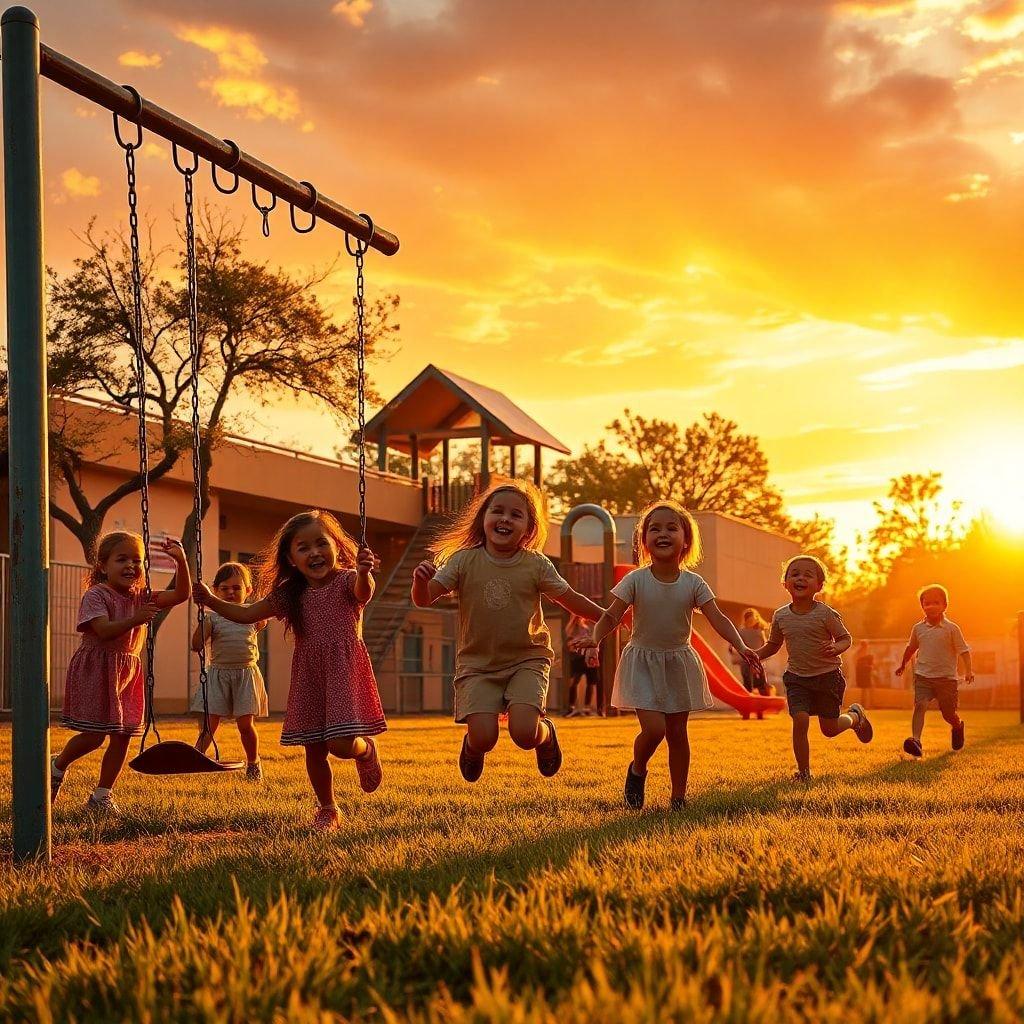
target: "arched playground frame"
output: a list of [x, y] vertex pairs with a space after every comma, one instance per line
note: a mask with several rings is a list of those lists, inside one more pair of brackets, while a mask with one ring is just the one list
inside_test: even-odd
[[51, 824], [49, 791], [48, 428], [44, 286], [42, 140], [40, 81], [42, 76], [212, 164], [289, 204], [295, 229], [294, 209], [338, 228], [385, 255], [397, 253], [400, 243], [396, 235], [324, 195], [309, 183], [295, 179], [241, 150], [236, 144], [213, 135], [41, 43], [39, 17], [26, 7], [11, 7], [0, 18], [4, 132], [4, 188], [9, 406], [10, 569], [12, 600], [10, 610], [10, 669], [12, 680], [12, 836], [15, 861], [51, 859]]

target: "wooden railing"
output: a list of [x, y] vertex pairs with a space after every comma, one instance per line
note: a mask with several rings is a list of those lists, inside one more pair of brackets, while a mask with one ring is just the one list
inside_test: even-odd
[[478, 473], [472, 480], [461, 479], [450, 482], [446, 489], [444, 484], [425, 476], [422, 478], [423, 498], [423, 511], [425, 515], [454, 513], [459, 511], [481, 492], [481, 481]]

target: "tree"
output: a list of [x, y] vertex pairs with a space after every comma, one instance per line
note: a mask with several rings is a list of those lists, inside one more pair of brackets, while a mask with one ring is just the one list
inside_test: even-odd
[[[339, 326], [321, 304], [315, 291], [334, 269], [313, 270], [301, 279], [242, 256], [243, 229], [209, 207], [202, 207], [197, 228], [198, 346], [201, 405], [200, 486], [202, 515], [210, 506], [209, 477], [216, 445], [227, 425], [226, 404], [235, 395], [266, 405], [283, 396], [313, 396], [340, 420], [349, 420], [357, 380], [354, 318]], [[131, 277], [128, 247], [123, 235], [97, 235], [91, 223], [82, 238], [87, 250], [67, 276], [49, 273], [48, 359], [51, 391], [68, 397], [99, 393], [127, 416], [137, 410], [132, 353]], [[170, 471], [192, 441], [185, 422], [190, 416], [190, 373], [186, 292], [182, 281], [160, 276], [161, 256], [148, 240], [143, 252], [143, 345], [148, 374], [147, 410], [156, 420], [149, 478], [155, 481]], [[68, 492], [75, 509], [72, 513], [51, 502], [51, 513], [78, 538], [87, 561], [92, 561], [105, 516], [116, 503], [142, 486], [137, 473], [94, 502], [81, 488], [80, 471], [83, 461], [102, 462], [111, 454], [96, 450], [87, 430], [74, 436], [58, 422], [50, 436], [55, 475]], [[367, 356], [372, 360], [399, 327], [393, 322], [398, 296], [386, 296], [367, 305]], [[183, 525], [182, 538], [187, 551], [194, 556], [197, 521], [193, 512]]]

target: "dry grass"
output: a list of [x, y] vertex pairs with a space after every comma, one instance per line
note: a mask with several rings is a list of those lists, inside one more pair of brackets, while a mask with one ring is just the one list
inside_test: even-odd
[[[123, 820], [96, 826], [79, 809], [97, 775], [97, 755], [75, 765], [56, 808], [54, 867], [16, 870], [0, 862], [0, 1019], [56, 1021], [446, 1021], [471, 1022], [766, 1021], [1017, 1021], [1024, 1013], [1024, 732], [1009, 714], [974, 713], [965, 751], [953, 756], [937, 715], [928, 725], [925, 762], [900, 760], [906, 716], [880, 715], [873, 746], [814, 738], [813, 758], [818, 778], [809, 788], [792, 783], [786, 718], [758, 724], [711, 718], [692, 723], [694, 763], [689, 811], [670, 817], [664, 754], [651, 771], [648, 812], [631, 814], [621, 804], [621, 783], [633, 730], [630, 720], [569, 721], [560, 728], [567, 762], [556, 780], [541, 780], [532, 761], [503, 737], [479, 784], [465, 785], [455, 767], [459, 732], [439, 719], [398, 719], [381, 742], [386, 784], [369, 799], [358, 793], [350, 764], [337, 767], [342, 830], [328, 837], [309, 834], [311, 800], [300, 751], [276, 745], [277, 725], [262, 725], [266, 784], [255, 789], [234, 776], [153, 780], [127, 773], [117, 789]], [[9, 732], [0, 733], [0, 845], [10, 850]], [[191, 725], [167, 725], [164, 736], [191, 737]], [[224, 732], [226, 753], [235, 752], [238, 738]]]

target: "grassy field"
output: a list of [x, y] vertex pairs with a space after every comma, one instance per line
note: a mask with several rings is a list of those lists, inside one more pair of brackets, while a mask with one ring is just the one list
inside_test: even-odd
[[[692, 723], [691, 807], [669, 816], [665, 754], [653, 763], [644, 813], [627, 812], [620, 800], [633, 726], [629, 719], [568, 721], [561, 728], [566, 765], [553, 781], [539, 778], [533, 760], [502, 738], [478, 785], [464, 784], [455, 764], [460, 732], [449, 722], [431, 718], [395, 720], [381, 743], [386, 783], [370, 798], [359, 793], [350, 764], [335, 771], [343, 828], [328, 837], [308, 832], [312, 806], [300, 751], [277, 746], [277, 724], [262, 725], [266, 784], [255, 789], [234, 776], [151, 780], [127, 772], [116, 791], [124, 819], [97, 826], [79, 809], [97, 775], [96, 754], [73, 767], [56, 808], [54, 866], [14, 870], [10, 861], [10, 727], [0, 734], [0, 1019], [54, 1021], [350, 1021], [487, 1022], [826, 1021], [1017, 1021], [1024, 1013], [1024, 731], [1010, 714], [974, 713], [968, 720], [968, 747], [953, 755], [939, 716], [930, 716], [923, 763], [901, 760], [905, 715], [878, 715], [874, 745], [813, 738], [814, 783], [806, 787], [789, 781], [788, 719], [746, 723], [717, 717]], [[164, 727], [164, 738], [194, 734], [183, 722]], [[235, 754], [238, 736], [224, 732], [224, 753]]]

